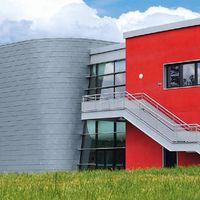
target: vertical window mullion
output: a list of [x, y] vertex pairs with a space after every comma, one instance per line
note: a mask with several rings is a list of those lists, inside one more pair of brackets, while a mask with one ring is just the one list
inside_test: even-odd
[[114, 72], [113, 76], [115, 77], [113, 79], [114, 83], [113, 84], [114, 88], [113, 86], [114, 97], [115, 99], [115, 84], [116, 80], [115, 76], [116, 70], [116, 63], [115, 65], [116, 62], [114, 60]]
[[113, 155], [113, 169], [117, 168], [116, 167], [116, 158], [117, 154], [116, 154], [117, 140], [117, 123], [115, 120], [114, 125], [114, 133], [113, 138], [114, 136], [113, 141], [113, 148], [114, 146]]
[[98, 161], [97, 163], [98, 159], [98, 154], [97, 150], [98, 146], [98, 121], [95, 121], [95, 135], [96, 133], [95, 138], [95, 149], [96, 147], [95, 151], [96, 163], [96, 170], [98, 167]]
[[98, 91], [97, 86], [98, 72], [98, 65], [99, 67], [98, 63], [96, 66], [96, 70], [95, 83], [95, 89], [96, 87], [95, 92], [97, 95]]

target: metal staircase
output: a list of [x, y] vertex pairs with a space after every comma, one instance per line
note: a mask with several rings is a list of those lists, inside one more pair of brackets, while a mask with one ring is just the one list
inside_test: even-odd
[[117, 118], [121, 117], [125, 119], [131, 123], [161, 145], [170, 151], [177, 151], [196, 152], [200, 154], [200, 125], [196, 124], [187, 124], [150, 97], [144, 93], [129, 94], [127, 91], [122, 93], [115, 93], [103, 94], [89, 95], [83, 96], [82, 105], [82, 120], [97, 119], [102, 119]]

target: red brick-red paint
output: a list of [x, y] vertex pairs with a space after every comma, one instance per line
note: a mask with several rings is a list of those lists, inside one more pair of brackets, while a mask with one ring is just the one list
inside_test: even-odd
[[[200, 86], [188, 87], [189, 88], [168, 89], [164, 89], [164, 64], [170, 63], [190, 61], [193, 60], [200, 60], [200, 26], [199, 26], [170, 31], [169, 31], [130, 38], [126, 39], [126, 63], [127, 67], [126, 84], [126, 89], [129, 93], [144, 92], [153, 98], [169, 110], [188, 123], [196, 123], [200, 124]], [[131, 154], [135, 155], [134, 149], [135, 148], [129, 145], [134, 145], [135, 142], [127, 141], [126, 151], [127, 155], [127, 168], [132, 168], [131, 165], [134, 167], [135, 160], [143, 153], [141, 148], [141, 152], [137, 149], [138, 156], [131, 156]], [[199, 160], [199, 155], [194, 156], [190, 154], [183, 156], [180, 153], [179, 159], [179, 163], [196, 164], [196, 159]], [[155, 160], [155, 155], [150, 156], [150, 158], [146, 161], [141, 162], [141, 167], [148, 167], [150, 159]], [[132, 128], [127, 128], [127, 140], [129, 137], [133, 141]], [[139, 77], [140, 72], [145, 76], [140, 81]], [[139, 167], [138, 163], [136, 167]]]
[[196, 165], [200, 165], [200, 157], [198, 153], [193, 153], [179, 152], [178, 155], [178, 165], [181, 166], [187, 167], [188, 166]]
[[126, 140], [126, 169], [128, 170], [132, 169], [145, 168], [161, 168], [162, 166], [162, 146], [157, 143], [141, 131], [129, 123], [127, 123]]

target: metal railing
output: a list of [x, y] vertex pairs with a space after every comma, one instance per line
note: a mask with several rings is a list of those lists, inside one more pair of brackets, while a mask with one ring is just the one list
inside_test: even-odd
[[[127, 92], [116, 92], [114, 93], [107, 93], [103, 94], [87, 95], [83, 96], [83, 102], [90, 101], [108, 100], [111, 99], [121, 99], [123, 98], [138, 104], [138, 106], [148, 112], [158, 120], [163, 123], [167, 126], [175, 131], [183, 131], [181, 130], [192, 132], [200, 132], [200, 125], [196, 124], [188, 124], [179, 118], [171, 112], [157, 102], [146, 94], [144, 93], [139, 93], [131, 94]], [[152, 108], [148, 105], [144, 104], [146, 103], [150, 104], [153, 108]], [[161, 115], [162, 112], [164, 116]]]

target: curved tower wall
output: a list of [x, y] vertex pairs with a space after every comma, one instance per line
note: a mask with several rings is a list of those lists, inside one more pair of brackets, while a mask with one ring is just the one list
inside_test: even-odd
[[89, 49], [107, 45], [112, 43], [102, 41], [83, 39], [42, 39], [38, 40], [33, 40], [0, 46], [0, 172], [34, 172], [58, 170], [72, 170], [77, 169], [77, 165], [81, 156], [79, 151], [81, 140], [81, 134], [83, 130], [81, 119], [81, 98], [84, 93], [84, 89], [87, 88], [87, 81], [85, 77], [88, 73], [89, 55]]

